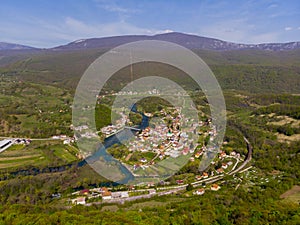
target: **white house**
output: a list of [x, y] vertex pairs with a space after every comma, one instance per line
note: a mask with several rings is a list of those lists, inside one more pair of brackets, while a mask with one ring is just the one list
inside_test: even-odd
[[85, 199], [85, 197], [79, 197], [75, 199], [72, 199], [72, 204], [74, 204], [79, 205], [77, 204], [85, 205], [86, 204]]
[[201, 188], [202, 189], [199, 189], [195, 192], [193, 193], [196, 195], [203, 195], [205, 193], [205, 189]]

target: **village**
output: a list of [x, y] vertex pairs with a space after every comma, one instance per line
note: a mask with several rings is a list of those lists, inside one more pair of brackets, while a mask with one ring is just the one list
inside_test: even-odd
[[[237, 170], [238, 163], [242, 161], [241, 155], [233, 151], [229, 156], [224, 151], [220, 151], [217, 158], [212, 162], [209, 171], [211, 173], [203, 172], [195, 175], [193, 179], [188, 179], [178, 180], [174, 183], [167, 181], [162, 181], [157, 184], [153, 182], [143, 183], [136, 185], [121, 185], [118, 189], [113, 187], [101, 187], [90, 189], [85, 189], [74, 192], [69, 196], [69, 203], [74, 205], [79, 204], [84, 205], [88, 205], [106, 203], [122, 203], [125, 201], [133, 201], [138, 199], [149, 198], [155, 196], [167, 195], [170, 194], [183, 193], [187, 191], [189, 186], [192, 186], [192, 195], [203, 195], [207, 191], [217, 191], [221, 189], [221, 187], [217, 182], [223, 178], [226, 173], [227, 175], [234, 174]], [[202, 152], [196, 152], [193, 157], [198, 159]], [[250, 168], [247, 168], [241, 172], [247, 171]], [[218, 163], [221, 167], [215, 167]]]
[[[145, 128], [139, 130], [133, 138], [129, 139], [126, 144], [128, 149], [127, 154], [117, 159], [128, 166], [133, 175], [138, 168], [143, 170], [165, 159], [171, 158], [175, 159], [181, 156], [189, 156], [189, 163], [200, 163], [202, 156], [207, 152], [214, 150], [206, 147], [205, 141], [213, 141], [217, 134], [217, 129], [212, 123], [211, 119], [207, 118], [203, 121], [196, 121], [185, 116], [181, 107], [166, 107], [155, 113], [144, 113], [149, 119], [149, 125]], [[207, 191], [217, 191], [221, 189], [220, 183], [217, 182], [222, 179], [224, 175], [229, 175], [234, 173], [239, 163], [243, 161], [243, 156], [232, 150], [229, 155], [221, 149], [217, 149], [218, 153], [216, 158], [211, 162], [211, 166], [206, 170], [198, 173], [191, 177], [177, 177], [171, 182], [168, 180], [161, 180], [159, 183], [149, 182], [140, 183], [135, 185], [121, 185], [121, 188], [107, 187], [100, 187], [89, 189], [85, 189], [74, 192], [68, 196], [68, 202], [73, 205], [79, 204], [84, 205], [90, 205], [94, 203], [116, 202], [119, 203], [155, 196], [166, 195], [181, 192], [186, 192], [189, 186], [193, 186], [191, 195], [203, 195]], [[118, 109], [118, 119], [112, 124], [101, 128], [99, 132], [107, 138], [117, 133], [124, 128], [130, 129], [129, 124], [131, 124], [129, 116], [124, 113], [124, 110]], [[99, 134], [89, 132], [88, 125], [83, 125], [75, 127], [72, 124], [70, 129], [81, 132], [81, 137], [90, 138], [97, 137]], [[13, 144], [30, 144], [31, 140], [27, 139], [13, 139], [1, 141], [1, 151], [3, 151]], [[48, 138], [52, 140], [62, 140], [64, 144], [70, 144], [76, 142], [76, 136], [72, 137], [68, 137], [65, 135], [59, 135]], [[59, 192], [51, 195], [53, 199], [62, 197]]]
[[[213, 149], [209, 149], [202, 143], [194, 144], [191, 135], [202, 136], [202, 140], [207, 139], [211, 141], [216, 137], [217, 131], [215, 126], [213, 126], [210, 119], [198, 122], [186, 119], [181, 112], [181, 108], [180, 107], [170, 110], [163, 109], [160, 111], [161, 117], [155, 118], [155, 122], [149, 124], [149, 126], [142, 130], [127, 143], [128, 149], [128, 155], [118, 158], [122, 163], [130, 165], [132, 173], [139, 168], [144, 169], [150, 167], [156, 163], [169, 157], [176, 159], [178, 156], [190, 154], [189, 162], [200, 162], [201, 158], [203, 154]], [[119, 202], [130, 201], [142, 198], [148, 198], [157, 195], [162, 195], [186, 191], [188, 186], [192, 184], [193, 190], [192, 195], [202, 195], [208, 190], [213, 191], [217, 191], [222, 187], [216, 182], [222, 179], [225, 174], [233, 174], [239, 163], [243, 161], [243, 157], [234, 151], [229, 154], [219, 149], [217, 156], [211, 163], [209, 169], [198, 174], [194, 174], [193, 178], [176, 179], [175, 182], [166, 181], [162, 181], [157, 184], [153, 182], [146, 182], [135, 185], [123, 186], [122, 191], [112, 188], [102, 187], [91, 189], [86, 189], [72, 193], [69, 203], [76, 204], [90, 205], [94, 202]], [[111, 135], [123, 128], [128, 119], [125, 115], [121, 115], [121, 119], [118, 122], [118, 126], [111, 125], [100, 129], [107, 135]], [[136, 152], [140, 158], [132, 160], [131, 159]]]
[[[168, 109], [162, 109], [158, 112], [156, 112], [156, 116], [154, 118], [152, 113], [143, 113], [148, 116], [150, 121], [148, 127], [139, 131], [135, 137], [128, 140], [126, 144], [128, 147], [128, 153], [126, 156], [122, 155], [118, 160], [131, 166], [131, 171], [137, 170], [139, 168], [146, 168], [160, 161], [170, 157], [175, 158], [179, 157], [181, 155], [193, 154], [198, 144], [193, 144], [197, 141], [199, 133], [196, 131], [202, 126], [206, 128], [211, 126], [209, 132], [204, 135], [209, 135], [211, 141], [216, 135], [216, 128], [211, 125], [210, 121], [204, 122], [200, 121], [199, 123], [193, 119], [187, 118], [182, 114], [181, 107], [179, 107]], [[107, 138], [121, 130], [130, 122], [127, 116], [120, 112], [120, 119], [113, 125], [111, 125], [101, 128], [101, 132], [105, 134]], [[199, 158], [200, 154], [196, 157]]]

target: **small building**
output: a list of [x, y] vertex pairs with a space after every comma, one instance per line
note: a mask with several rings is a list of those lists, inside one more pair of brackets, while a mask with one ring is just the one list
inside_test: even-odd
[[227, 169], [228, 168], [228, 164], [226, 163], [222, 163], [222, 167], [223, 169]]
[[121, 198], [121, 192], [111, 192], [111, 198]]
[[195, 155], [195, 158], [199, 158], [203, 153], [202, 151], [198, 151]]
[[140, 160], [142, 163], [146, 163], [147, 161], [147, 159], [143, 158]]
[[89, 194], [89, 189], [84, 189], [80, 191], [80, 194], [87, 195]]
[[102, 194], [102, 198], [103, 200], [107, 200], [112, 199], [112, 193], [109, 191], [104, 192]]
[[218, 169], [215, 171], [219, 174], [224, 172], [223, 168], [218, 168]]
[[184, 181], [182, 180], [176, 180], [176, 183], [180, 185], [180, 184], [184, 184]]
[[127, 191], [121, 191], [119, 192], [111, 192], [111, 198], [128, 198], [129, 196], [129, 195]]
[[126, 191], [122, 191], [121, 194], [121, 198], [128, 198], [129, 197], [129, 193]]
[[217, 184], [213, 184], [211, 187], [211, 190], [216, 191], [218, 191], [220, 188], [221, 187]]
[[227, 156], [225, 152], [223, 151], [222, 151], [219, 156], [219, 159], [224, 158]]
[[229, 154], [232, 156], [236, 156], [236, 152], [234, 151], [233, 151]]
[[195, 179], [198, 180], [202, 179], [202, 176], [201, 175], [197, 175], [196, 174]]
[[156, 192], [156, 190], [154, 189], [150, 189], [149, 192], [149, 194], [155, 194]]
[[209, 176], [207, 172], [203, 172], [202, 177], [204, 178], [208, 178], [208, 176]]
[[71, 140], [69, 139], [65, 139], [63, 142], [63, 144], [67, 145], [70, 144]]
[[194, 192], [195, 195], [203, 195], [205, 193], [205, 189], [201, 188]]
[[187, 155], [189, 152], [189, 148], [187, 147], [185, 147], [182, 152], [183, 155]]
[[231, 166], [233, 163], [234, 162], [230, 161], [226, 164], [229, 166]]
[[85, 197], [78, 197], [75, 199], [70, 200], [72, 201], [72, 204], [80, 205], [78, 204], [82, 205], [85, 205], [86, 204]]

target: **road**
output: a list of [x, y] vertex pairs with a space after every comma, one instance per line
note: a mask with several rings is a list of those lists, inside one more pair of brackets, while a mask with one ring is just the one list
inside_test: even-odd
[[240, 171], [251, 161], [253, 152], [253, 148], [250, 143], [246, 137], [244, 137], [244, 139], [247, 145], [247, 150], [248, 150], [246, 158], [240, 167], [234, 170], [227, 174], [231, 175], [236, 173]]
[[[86, 206], [89, 206], [94, 204], [111, 203], [123, 203], [126, 201], [134, 201], [139, 199], [150, 198], [156, 196], [168, 195], [171, 194], [176, 193], [180, 191], [185, 190], [188, 185], [189, 184], [186, 184], [178, 186], [162, 187], [156, 189], [159, 190], [165, 190], [163, 191], [157, 192], [155, 193], [136, 196], [120, 199], [113, 199], [101, 201], [102, 202], [87, 203]], [[246, 157], [243, 163], [236, 170], [235, 168], [237, 164], [233, 167], [232, 171], [229, 172], [228, 175], [232, 175], [237, 173], [239, 172], [243, 172], [253, 167], [250, 166], [245, 169], [243, 168], [250, 162], [252, 158], [253, 148], [248, 140], [244, 137], [244, 139], [247, 145], [247, 148], [248, 152]], [[194, 187], [202, 186], [202, 183], [211, 184], [209, 183], [214, 183], [218, 181], [223, 179], [224, 175], [225, 174], [222, 174], [198, 181], [192, 183], [190, 184]], [[149, 189], [144, 189], [140, 191], [151, 190]], [[237, 162], [239, 162], [238, 159]]]
[[27, 139], [34, 141], [39, 141], [54, 140], [63, 140], [66, 138], [62, 139], [59, 139], [51, 137], [45, 138], [35, 138], [19, 137], [14, 137], [0, 136], [1, 139], [22, 139], [29, 140]]

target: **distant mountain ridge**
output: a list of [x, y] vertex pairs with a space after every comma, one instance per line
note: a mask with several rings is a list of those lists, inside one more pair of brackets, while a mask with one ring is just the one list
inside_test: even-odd
[[[105, 49], [112, 48], [125, 43], [144, 40], [157, 40], [173, 42], [186, 47], [190, 49], [196, 49], [221, 51], [236, 50], [247, 50], [251, 49], [256, 50], [283, 51], [291, 50], [300, 49], [300, 41], [296, 42], [280, 43], [273, 43], [251, 44], [245, 44], [229, 42], [213, 38], [204, 37], [195, 35], [187, 34], [175, 32], [170, 32], [172, 33], [159, 34], [151, 36], [147, 35], [131, 35], [117, 36], [96, 38], [82, 39], [71, 42], [65, 45], [58, 46], [53, 48], [49, 48], [48, 50], [58, 51], [69, 50], [92, 49], [100, 49], [104, 48]], [[26, 50], [39, 49], [32, 47], [23, 45], [1, 42], [0, 43], [0, 50]]]
[[217, 39], [188, 34], [181, 33], [174, 32], [168, 33], [155, 35], [151, 36], [143, 35], [130, 35], [107, 37], [99, 38], [83, 39], [72, 42], [68, 44], [59, 46], [51, 49], [56, 50], [77, 50], [81, 49], [102, 48], [112, 48], [122, 44], [135, 41], [148, 40], [157, 40], [173, 42], [191, 49], [215, 50], [218, 51], [236, 50], [253, 49], [259, 50], [282, 51], [300, 49], [300, 42], [278, 43], [249, 44], [242, 44], [224, 41]]
[[27, 50], [34, 49], [36, 48], [32, 47], [24, 45], [17, 44], [4, 42], [0, 42], [0, 50]]
[[[21, 80], [32, 82], [43, 83], [74, 89], [82, 75], [91, 63], [104, 53], [116, 46], [133, 41], [144, 40], [160, 40], [174, 42], [184, 46], [190, 49], [207, 63], [224, 89], [233, 89], [259, 93], [263, 93], [267, 92], [272, 93], [299, 93], [300, 87], [300, 51], [299, 42], [249, 45], [243, 44], [237, 44], [214, 39], [179, 33], [169, 33], [151, 36], [138, 35], [85, 39], [78, 40], [65, 45], [47, 49], [4, 50], [0, 50], [0, 70], [3, 74], [12, 75]], [[187, 79], [180, 79], [181, 73], [177, 71], [157, 65], [146, 63], [139, 65], [135, 65], [135, 73], [152, 75], [163, 74], [170, 76], [177, 76], [178, 80], [186, 86], [191, 85]], [[130, 73], [129, 69], [123, 69], [116, 77], [120, 76], [122, 79], [118, 79], [113, 82], [116, 84], [120, 84], [127, 79]]]

